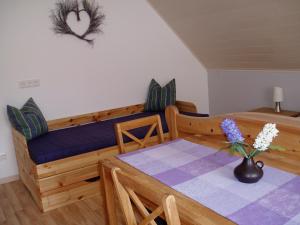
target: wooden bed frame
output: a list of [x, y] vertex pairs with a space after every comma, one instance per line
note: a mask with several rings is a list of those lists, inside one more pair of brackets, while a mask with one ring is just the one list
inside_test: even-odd
[[[40, 209], [44, 212], [99, 194], [99, 175], [98, 164], [99, 160], [104, 159], [119, 154], [119, 149], [118, 145], [110, 147], [50, 162], [37, 165], [31, 159], [29, 153], [26, 138], [20, 133], [13, 128], [13, 138], [19, 170], [19, 174], [20, 178], [27, 188]], [[69, 127], [82, 125], [87, 123], [98, 122], [114, 118], [138, 113], [144, 111], [144, 104], [139, 104], [130, 106], [76, 116], [49, 121], [47, 122], [50, 131]], [[196, 106], [192, 103], [177, 100], [176, 105], [179, 111], [190, 112], [197, 112]], [[132, 151], [140, 148], [137, 143], [131, 142], [126, 145], [127, 150]], [[158, 143], [158, 136], [149, 138], [150, 145]], [[170, 138], [167, 132], [164, 136], [166, 140]]]

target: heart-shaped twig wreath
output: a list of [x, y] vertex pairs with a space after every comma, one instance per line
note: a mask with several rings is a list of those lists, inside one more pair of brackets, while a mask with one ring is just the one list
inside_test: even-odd
[[[60, 0], [56, 5], [56, 9], [51, 11], [51, 18], [54, 25], [53, 29], [55, 33], [60, 34], [65, 34], [72, 35], [93, 45], [94, 41], [95, 40], [87, 38], [88, 35], [101, 32], [100, 25], [102, 25], [104, 20], [105, 16], [100, 10], [100, 6], [93, 1], [85, 0], [81, 1], [82, 5], [82, 9], [79, 9], [79, 4], [77, 0]], [[71, 13], [75, 13], [77, 21], [78, 22], [82, 21], [81, 20], [82, 13], [86, 13], [89, 18], [89, 23], [87, 27], [83, 33], [79, 34], [71, 28], [68, 22], [68, 17]]]

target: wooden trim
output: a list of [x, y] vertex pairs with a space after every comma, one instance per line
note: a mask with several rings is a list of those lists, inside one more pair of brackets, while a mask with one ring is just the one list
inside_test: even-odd
[[[110, 119], [133, 114], [139, 113], [144, 111], [144, 104], [135, 104], [137, 105], [132, 105], [124, 107], [116, 108], [97, 112], [89, 113], [81, 115], [73, 116], [59, 119], [47, 121], [49, 131], [74, 126], [76, 126], [88, 123], [97, 122]], [[176, 101], [176, 106], [178, 107], [179, 111], [190, 112], [197, 112], [197, 108], [196, 107], [193, 103], [189, 102], [181, 101]]]
[[19, 175], [12, 175], [14, 176], [5, 177], [0, 179], [0, 185], [3, 184], [19, 180], [20, 179]]
[[144, 109], [144, 104], [136, 104], [138, 105], [134, 105], [112, 109], [102, 111], [75, 116], [60, 119], [48, 121], [48, 127], [50, 131], [52, 130], [66, 128], [64, 127], [76, 126], [88, 123], [97, 122], [110, 119], [119, 117], [138, 113], [143, 111]]
[[197, 108], [195, 104], [191, 102], [181, 101], [176, 101], [176, 106], [180, 112], [186, 112], [197, 113]]

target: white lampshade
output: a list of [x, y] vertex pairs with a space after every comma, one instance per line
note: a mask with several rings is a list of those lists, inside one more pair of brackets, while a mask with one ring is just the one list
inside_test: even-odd
[[273, 101], [276, 102], [282, 102], [283, 100], [283, 89], [279, 87], [274, 87], [273, 92]]

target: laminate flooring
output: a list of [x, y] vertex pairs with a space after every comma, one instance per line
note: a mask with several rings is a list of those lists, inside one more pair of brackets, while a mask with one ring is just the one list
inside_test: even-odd
[[104, 203], [101, 196], [98, 196], [80, 201], [54, 210], [44, 213], [41, 212], [36, 205], [30, 195], [30, 194], [21, 181], [15, 181], [9, 183], [0, 185], [0, 224], [3, 225], [108, 225], [105, 224]]

